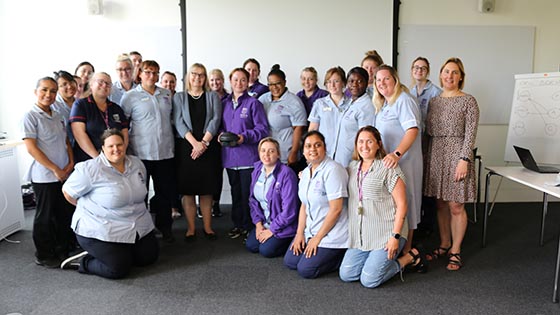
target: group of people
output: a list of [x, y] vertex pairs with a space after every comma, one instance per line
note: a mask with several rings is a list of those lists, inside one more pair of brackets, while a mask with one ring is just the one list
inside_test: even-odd
[[[413, 61], [411, 71], [414, 84], [411, 91], [401, 83], [396, 70], [386, 64], [374, 50], [366, 53], [361, 65], [346, 72], [338, 66], [326, 71], [324, 80], [325, 90], [318, 88], [318, 72], [311, 66], [301, 71], [302, 90], [295, 94], [286, 89], [286, 74], [275, 64], [268, 74], [266, 85], [259, 82], [260, 63], [252, 57], [229, 73], [231, 92], [224, 90], [224, 74], [217, 68], [208, 73], [203, 64], [194, 63], [186, 73], [184, 92], [175, 92], [176, 75], [166, 72], [159, 87], [159, 65], [151, 59], [135, 66], [130, 55], [120, 55], [115, 64], [119, 80], [113, 84], [109, 74], [88, 69], [81, 98], [76, 97], [77, 83], [69, 73], [59, 70], [56, 80], [49, 77], [39, 80], [36, 91], [37, 103], [24, 119], [24, 141], [34, 160], [29, 178], [39, 197], [33, 235], [37, 250], [37, 263], [46, 266], [60, 266], [110, 278], [124, 277], [134, 265], [147, 265], [158, 259], [157, 229], [163, 241], [173, 242], [172, 213], [183, 207], [188, 226], [184, 239], [187, 243], [196, 241], [197, 196], [202, 218], [204, 237], [210, 240], [218, 239], [211, 222], [222, 187], [222, 173], [225, 168], [231, 188], [233, 226], [227, 237], [244, 239], [247, 250], [268, 257], [284, 256], [284, 264], [307, 279], [338, 270], [342, 281], [360, 281], [366, 287], [377, 287], [405, 268], [426, 273], [428, 261], [446, 257], [448, 270], [459, 270], [462, 266], [461, 247], [467, 224], [464, 203], [475, 199], [475, 177], [472, 156], [479, 116], [478, 106], [474, 97], [463, 92], [465, 73], [461, 59], [449, 58], [439, 72], [440, 89], [428, 79], [430, 68], [428, 60], [420, 57]], [[440, 236], [440, 246], [428, 253], [413, 246], [413, 233], [421, 221], [435, 219], [422, 216], [422, 209], [435, 203]], [[153, 224], [147, 208], [147, 191], [151, 177], [155, 194], [148, 204], [155, 217]], [[77, 243], [84, 250], [73, 256], [71, 250]]]

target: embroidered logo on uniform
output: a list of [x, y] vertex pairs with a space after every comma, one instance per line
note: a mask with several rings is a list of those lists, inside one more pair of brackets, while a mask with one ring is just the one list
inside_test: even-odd
[[332, 108], [327, 106], [324, 106], [323, 109], [324, 112], [328, 112], [327, 111], [329, 112], [332, 111]]
[[112, 117], [113, 117], [113, 121], [119, 123], [121, 123], [120, 118], [121, 117], [117, 114], [113, 114]]
[[241, 118], [247, 118], [248, 116], [248, 108], [245, 107], [241, 109], [240, 119]]
[[141, 182], [144, 183], [145, 183], [144, 177], [142, 176], [142, 172], [140, 171], [138, 171], [138, 175]]

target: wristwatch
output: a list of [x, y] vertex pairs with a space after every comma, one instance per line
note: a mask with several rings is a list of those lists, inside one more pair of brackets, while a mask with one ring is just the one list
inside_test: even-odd
[[401, 153], [398, 151], [394, 151], [394, 153], [397, 157], [401, 157]]
[[209, 147], [210, 143], [208, 141], [202, 140], [201, 139], [201, 143], [202, 143], [207, 147]]
[[470, 159], [467, 157], [462, 157], [459, 159], [467, 162], [470, 162]]
[[401, 235], [398, 233], [394, 233], [390, 234], [393, 235], [391, 236], [398, 240], [399, 238], [400, 240]]

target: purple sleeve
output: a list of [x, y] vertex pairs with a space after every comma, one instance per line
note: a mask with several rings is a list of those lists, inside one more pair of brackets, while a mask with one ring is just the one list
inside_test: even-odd
[[269, 135], [269, 128], [267, 119], [264, 107], [261, 102], [255, 99], [252, 99], [253, 103], [251, 107], [251, 114], [253, 118], [253, 128], [245, 130], [242, 134], [244, 138], [244, 142], [248, 144], [256, 144], [262, 139]]
[[[286, 169], [278, 180], [281, 180], [281, 205], [282, 209], [271, 223], [270, 228], [271, 232], [275, 235], [289, 227], [297, 225], [298, 209], [298, 183], [296, 175], [291, 169]], [[274, 190], [274, 187], [270, 188]]]

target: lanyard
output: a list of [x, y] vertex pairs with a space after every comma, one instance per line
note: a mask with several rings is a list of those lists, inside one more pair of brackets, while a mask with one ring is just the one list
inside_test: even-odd
[[103, 118], [107, 129], [109, 129], [108, 114], [108, 105], [105, 111], [98, 110], [100, 111], [101, 115]]
[[363, 196], [363, 182], [365, 178], [368, 174], [369, 172], [369, 168], [366, 172], [362, 172], [362, 170], [363, 160], [359, 163], [359, 167], [357, 173], [358, 194], [358, 214], [362, 215], [363, 213], [363, 202], [362, 204]]

